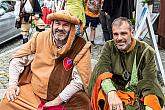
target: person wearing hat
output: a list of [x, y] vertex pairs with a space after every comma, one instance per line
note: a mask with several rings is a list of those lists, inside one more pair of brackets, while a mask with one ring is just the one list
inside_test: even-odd
[[0, 106], [0, 110], [58, 110], [62, 109], [75, 110], [91, 110], [90, 100], [86, 92], [88, 88], [88, 85], [91, 74], [91, 70], [90, 49], [91, 44], [80, 37], [75, 37], [75, 25], [79, 24], [80, 20], [73, 16], [66, 10], [62, 10], [57, 12], [49, 14], [48, 18], [51, 22], [51, 30], [43, 31], [35, 35], [15, 53], [10, 63], [9, 70], [9, 85], [5, 93], [5, 97], [1, 101]]

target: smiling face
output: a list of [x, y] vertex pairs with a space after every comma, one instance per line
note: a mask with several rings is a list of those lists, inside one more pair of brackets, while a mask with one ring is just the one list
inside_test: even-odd
[[131, 39], [133, 35], [133, 31], [129, 24], [127, 23], [129, 22], [124, 21], [120, 21], [120, 23], [117, 23], [117, 22], [112, 25], [113, 38], [117, 47], [120, 51], [126, 51], [130, 48], [131, 44], [132, 39], [131, 41]]
[[64, 41], [65, 40], [66, 41], [69, 34], [69, 32], [71, 28], [71, 23], [64, 21], [55, 20], [53, 23], [53, 35], [56, 41]]

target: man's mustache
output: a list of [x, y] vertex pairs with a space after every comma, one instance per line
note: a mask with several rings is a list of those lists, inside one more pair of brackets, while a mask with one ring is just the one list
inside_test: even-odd
[[59, 32], [60, 33], [67, 33], [63, 30], [56, 30], [55, 33]]
[[123, 41], [119, 40], [121, 41], [116, 41], [116, 43], [125, 43], [125, 41]]

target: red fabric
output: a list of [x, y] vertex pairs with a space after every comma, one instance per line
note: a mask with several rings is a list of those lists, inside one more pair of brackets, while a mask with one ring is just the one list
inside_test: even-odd
[[99, 86], [101, 86], [101, 82], [105, 79], [109, 78], [113, 78], [112, 77], [113, 74], [108, 72], [104, 72], [106, 73], [102, 73], [101, 76], [100, 74], [96, 80], [94, 87], [92, 91], [91, 102], [92, 106], [92, 110], [98, 110], [98, 103], [97, 105], [98, 94], [101, 87]]
[[66, 71], [70, 70], [73, 66], [73, 62], [72, 59], [68, 58], [67, 56], [63, 61], [63, 65]]
[[48, 7], [43, 7], [43, 11], [42, 9], [43, 13], [42, 19], [45, 23], [46, 24], [48, 25], [51, 24], [51, 21], [48, 20], [47, 17], [48, 14], [52, 13], [52, 10], [47, 8]]
[[44, 106], [46, 102], [44, 101], [40, 101], [42, 102], [38, 105], [38, 109], [36, 110], [67, 110], [63, 105], [53, 106]]

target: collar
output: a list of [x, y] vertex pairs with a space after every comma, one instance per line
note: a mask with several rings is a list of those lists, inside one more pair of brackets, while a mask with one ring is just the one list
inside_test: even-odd
[[136, 44], [136, 41], [133, 36], [131, 39], [132, 42], [130, 48], [125, 52], [128, 53], [133, 50]]

